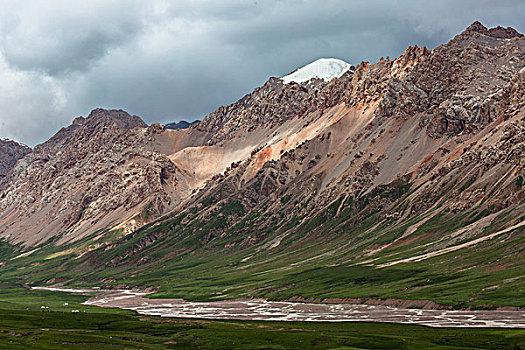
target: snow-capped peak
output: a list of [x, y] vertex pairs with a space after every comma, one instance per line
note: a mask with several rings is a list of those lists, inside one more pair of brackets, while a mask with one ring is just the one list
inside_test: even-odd
[[321, 58], [296, 70], [288, 75], [281, 78], [285, 84], [293, 81], [297, 83], [301, 83], [309, 80], [313, 78], [319, 78], [328, 81], [334, 78], [339, 78], [352, 67], [352, 65], [342, 60], [334, 58]]

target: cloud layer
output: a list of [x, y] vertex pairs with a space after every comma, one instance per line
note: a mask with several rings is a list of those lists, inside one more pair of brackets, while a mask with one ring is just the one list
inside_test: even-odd
[[168, 122], [201, 118], [222, 104], [229, 104], [273, 76], [281, 76], [320, 57], [336, 57], [355, 64], [364, 60], [374, 61], [383, 56], [397, 57], [408, 45], [415, 44], [434, 47], [447, 41], [475, 20], [481, 20], [486, 26], [512, 26], [521, 32], [525, 32], [525, 5], [522, 1], [444, 0], [437, 2], [417, 1], [311, 0], [253, 1], [225, 0], [220, 2], [208, 0], [178, 1], [92, 0], [88, 2], [57, 0], [32, 0], [26, 1], [0, 0], [3, 9], [0, 15], [0, 137], [8, 137], [32, 145], [46, 140], [62, 126], [68, 125], [75, 116], [88, 114], [95, 107], [120, 108], [141, 116], [148, 122]]

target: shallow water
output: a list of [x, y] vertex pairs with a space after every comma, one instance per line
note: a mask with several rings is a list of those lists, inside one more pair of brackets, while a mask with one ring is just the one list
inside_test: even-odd
[[182, 318], [221, 319], [276, 321], [326, 321], [330, 322], [351, 321], [386, 322], [417, 324], [436, 327], [496, 327], [525, 328], [525, 311], [511, 310], [497, 310], [493, 311], [485, 310], [449, 310], [407, 309], [384, 306], [361, 305], [355, 304], [333, 304], [269, 301], [261, 299], [206, 302], [188, 302], [181, 299], [149, 299], [144, 297], [149, 293], [132, 290], [111, 290], [34, 287], [34, 289], [70, 292], [93, 295], [85, 304], [106, 307], [117, 307], [136, 311], [140, 314]]

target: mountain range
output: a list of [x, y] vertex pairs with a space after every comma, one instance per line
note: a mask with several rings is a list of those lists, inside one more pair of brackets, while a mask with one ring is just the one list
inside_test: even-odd
[[303, 300], [354, 298], [370, 302], [377, 299], [408, 305], [450, 305], [458, 307], [525, 307], [525, 95], [525, 37], [512, 28], [487, 28], [477, 21], [447, 43], [432, 49], [410, 45], [397, 59], [353, 65], [337, 59], [320, 59], [281, 78], [275, 77], [231, 105], [220, 107], [201, 121], [187, 125], [147, 125], [141, 118], [120, 110], [95, 109], [32, 150], [11, 141], [0, 141], [0, 279], [42, 285], [92, 285], [108, 287], [134, 286], [155, 288], [157, 295], [200, 300], [246, 297]]

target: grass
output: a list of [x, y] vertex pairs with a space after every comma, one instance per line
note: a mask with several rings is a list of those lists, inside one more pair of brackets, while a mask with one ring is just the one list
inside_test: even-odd
[[[405, 263], [379, 269], [367, 264], [355, 264], [367, 258], [362, 249], [379, 242], [392, 241], [406, 230], [406, 223], [400, 227], [380, 226], [377, 231], [368, 231], [375, 221], [373, 217], [341, 234], [328, 236], [315, 230], [295, 236], [292, 230], [303, 227], [295, 218], [281, 221], [279, 232], [292, 232], [275, 249], [260, 249], [268, 240], [258, 245], [241, 249], [224, 247], [225, 242], [236, 242], [229, 236], [196, 250], [190, 240], [195, 238], [186, 230], [202, 230], [192, 222], [181, 224], [181, 217], [174, 217], [175, 224], [165, 223], [155, 227], [146, 227], [135, 236], [122, 238], [122, 243], [107, 251], [103, 248], [77, 258], [75, 254], [63, 255], [59, 252], [91, 244], [92, 238], [64, 247], [44, 246], [28, 257], [12, 260], [7, 258], [17, 255], [7, 245], [3, 246], [5, 266], [0, 267], [0, 283], [18, 284], [22, 281], [34, 285], [43, 285], [63, 282], [75, 286], [99, 286], [121, 284], [132, 286], [153, 286], [161, 288], [153, 297], [173, 297], [196, 301], [202, 301], [252, 296], [285, 299], [295, 296], [322, 298], [350, 298], [361, 297], [376, 298], [423, 299], [460, 308], [469, 307], [525, 306], [525, 273], [524, 259], [515, 259], [525, 255], [525, 237], [522, 230], [509, 233], [508, 239], [487, 241], [470, 248], [418, 262]], [[421, 242], [429, 241], [428, 231], [433, 231], [440, 227], [445, 233], [461, 226], [454, 218], [442, 215], [429, 221], [414, 233], [415, 240], [387, 248], [378, 255], [377, 264], [421, 253]], [[167, 235], [158, 239], [143, 252], [128, 254], [129, 249], [135, 249], [143, 238], [157, 232], [160, 226], [169, 231]], [[341, 218], [327, 220], [326, 224], [335, 230], [344, 223]], [[121, 265], [108, 265], [104, 262], [120, 259]], [[151, 262], [140, 264], [143, 257], [151, 258]], [[470, 220], [471, 216], [462, 215], [463, 220]], [[498, 230], [500, 226], [496, 225], [490, 230]]]

